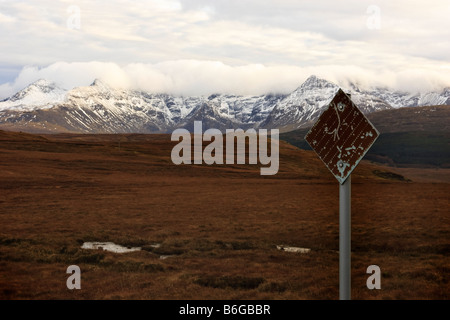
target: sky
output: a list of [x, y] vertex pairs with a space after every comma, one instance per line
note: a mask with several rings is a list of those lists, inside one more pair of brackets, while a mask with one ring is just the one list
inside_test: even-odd
[[403, 0], [392, 1], [360, 0], [341, 1], [321, 0], [308, 1], [292, 0], [166, 0], [135, 1], [115, 0], [102, 1], [65, 0], [0, 0], [0, 98], [6, 98], [36, 80], [44, 78], [68, 89], [78, 86], [88, 85], [98, 78], [115, 87], [185, 95], [201, 95], [214, 93], [254, 94], [291, 92], [312, 74], [343, 85], [351, 81], [364, 87], [381, 86], [414, 92], [438, 91], [450, 86], [450, 4], [448, 0], [409, 1]]

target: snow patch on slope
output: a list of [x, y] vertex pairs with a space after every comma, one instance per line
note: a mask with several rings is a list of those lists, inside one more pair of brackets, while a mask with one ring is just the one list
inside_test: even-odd
[[42, 79], [33, 83], [24, 89], [18, 92], [11, 97], [0, 102], [0, 110], [32, 111], [38, 109], [48, 109], [59, 103], [62, 103], [65, 99], [67, 92], [67, 90], [60, 88], [54, 83]]

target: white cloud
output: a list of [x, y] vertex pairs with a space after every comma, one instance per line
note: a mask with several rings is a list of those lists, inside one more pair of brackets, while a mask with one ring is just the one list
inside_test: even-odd
[[296, 89], [309, 76], [313, 74], [328, 80], [344, 86], [349, 82], [354, 82], [363, 87], [380, 86], [386, 86], [396, 89], [410, 91], [423, 91], [439, 90], [446, 86], [450, 86], [450, 76], [447, 69], [443, 68], [442, 72], [426, 69], [412, 69], [400, 72], [393, 70], [376, 68], [372, 69], [361, 68], [350, 65], [327, 65], [304, 67], [289, 65], [279, 65], [267, 66], [260, 64], [253, 64], [238, 66], [231, 66], [218, 61], [190, 60], [178, 60], [152, 64], [137, 63], [122, 65], [110, 62], [80, 62], [74, 63], [58, 62], [42, 68], [34, 67], [24, 67], [14, 82], [0, 85], [0, 98], [6, 98], [31, 83], [39, 79], [46, 79], [56, 83], [63, 88], [70, 89], [77, 86], [83, 86], [91, 84], [95, 79], [100, 79], [111, 86], [118, 88], [143, 90], [154, 93], [167, 93], [179, 95], [206, 95], [214, 93], [225, 93], [247, 95], [257, 95], [267, 93], [288, 93]]
[[[52, 78], [68, 86], [87, 84], [97, 77], [105, 77], [115, 85], [151, 88], [160, 91], [183, 93], [233, 90], [237, 93], [271, 91], [286, 91], [297, 87], [309, 74], [317, 74], [334, 81], [342, 81], [348, 78], [356, 79], [363, 83], [376, 83], [421, 90], [432, 87], [450, 86], [447, 66], [450, 59], [450, 7], [447, 0], [412, 1], [360, 0], [337, 1], [259, 0], [206, 0], [96, 1], [79, 0], [73, 1], [36, 0], [32, 2], [18, 1], [0, 1], [0, 33], [2, 37], [2, 49], [0, 53], [0, 69], [8, 69], [12, 66], [25, 66], [15, 80], [11, 75], [0, 75], [0, 82], [8, 82], [0, 87], [1, 96], [27, 84], [27, 80], [38, 77]], [[381, 29], [376, 30], [367, 29], [367, 7], [374, 4], [380, 8]], [[73, 4], [80, 8], [80, 30], [67, 28], [67, 20], [70, 16], [66, 9]]]
[[17, 21], [15, 17], [3, 14], [0, 11], [0, 22], [1, 24], [5, 23], [9, 23]]

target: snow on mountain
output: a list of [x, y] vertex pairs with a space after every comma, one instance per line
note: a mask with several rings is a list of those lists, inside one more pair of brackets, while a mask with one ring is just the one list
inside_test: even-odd
[[244, 96], [230, 95], [212, 94], [208, 98], [200, 100], [199, 104], [185, 120], [179, 126], [190, 129], [193, 128], [193, 121], [201, 120], [205, 122], [206, 127], [215, 128], [225, 128], [225, 124], [229, 128], [245, 128], [255, 126], [266, 119], [278, 101], [281, 101], [286, 95], [280, 95], [272, 94], [257, 96]]
[[418, 105], [422, 106], [443, 105], [450, 105], [450, 86], [449, 88], [445, 88], [441, 93], [432, 92], [426, 93], [421, 95], [419, 100]]
[[295, 125], [299, 126], [303, 123], [307, 122], [317, 117], [321, 112], [324, 106], [328, 104], [339, 89], [337, 85], [322, 79], [320, 79], [315, 76], [310, 76], [303, 84], [284, 99], [277, 103], [273, 110], [265, 121], [260, 125], [263, 127], [277, 127], [275, 128], [286, 127], [290, 125]]
[[[100, 132], [108, 133], [119, 132], [168, 132], [177, 127], [191, 127], [190, 122], [197, 120], [205, 120], [210, 119], [211, 124], [226, 124], [234, 127], [260, 122], [266, 118], [276, 102], [285, 96], [279, 95], [243, 96], [218, 94], [207, 97], [200, 96], [180, 97], [164, 94], [153, 94], [136, 90], [130, 90], [114, 89], [97, 79], [89, 86], [75, 88], [65, 93], [64, 98], [59, 97], [52, 105], [45, 105], [38, 103], [31, 108], [24, 109], [21, 98], [28, 99], [24, 94], [15, 96], [15, 103], [13, 107], [0, 105], [0, 123], [5, 122], [19, 124], [28, 123], [33, 126], [46, 124], [47, 129], [50, 117], [52, 122], [57, 122], [55, 126], [56, 130], [63, 128], [67, 131], [91, 133]], [[34, 92], [35, 83], [22, 92]], [[51, 101], [53, 96], [49, 95], [47, 101]]]
[[[135, 132], [140, 133], [159, 133], [170, 132], [177, 128], [183, 127], [192, 130], [194, 121], [201, 120], [204, 124], [203, 129], [214, 128], [222, 129], [231, 128], [279, 128], [286, 131], [309, 125], [318, 118], [323, 110], [331, 100], [339, 88], [336, 84], [312, 75], [299, 87], [288, 95], [270, 94], [255, 96], [243, 96], [224, 94], [215, 94], [208, 96], [197, 96], [183, 97], [166, 94], [157, 94], [136, 90], [128, 90], [112, 88], [99, 80], [95, 80], [90, 86], [78, 87], [68, 91], [59, 88], [53, 83], [43, 80], [39, 80], [7, 99], [0, 101], [0, 125], [16, 128], [58, 132], [109, 133]], [[429, 105], [450, 104], [450, 87], [439, 93], [413, 94], [389, 90], [384, 88], [363, 89], [354, 84], [350, 84], [344, 89], [364, 114], [395, 107]]]
[[9, 98], [0, 101], [0, 110], [8, 110], [27, 111], [45, 108], [50, 108], [59, 103], [64, 101], [67, 91], [57, 86], [56, 84], [43, 79], [40, 79], [15, 94]]
[[100, 130], [103, 132], [166, 132], [189, 114], [199, 102], [199, 98], [191, 97], [185, 99], [181, 97], [175, 97], [164, 94], [151, 94], [141, 91], [114, 89], [109, 87], [97, 79], [93, 84], [88, 87], [79, 87], [72, 90], [67, 94], [66, 101], [59, 106], [65, 110], [67, 122], [75, 125], [86, 126], [85, 130], [91, 132]]
[[424, 106], [441, 105], [450, 105], [450, 88], [446, 88], [439, 92], [416, 93], [412, 93], [403, 91], [392, 91], [387, 88], [376, 88], [367, 91], [372, 95], [376, 96], [385, 101], [393, 107], [395, 108], [408, 107]]
[[377, 95], [376, 92], [367, 91], [359, 87], [354, 83], [350, 83], [346, 89], [345, 89], [348, 94], [351, 94], [351, 98], [352, 100], [364, 114], [368, 114], [374, 112], [387, 109], [391, 109], [393, 107], [389, 103]]
[[[326, 80], [317, 77], [313, 75], [308, 78], [303, 84], [287, 97], [276, 105], [272, 112], [262, 126], [284, 128], [288, 130], [294, 129], [309, 124], [317, 119], [335, 95], [340, 86]], [[353, 102], [359, 107], [362, 112], [366, 114], [377, 111], [392, 108], [389, 104], [377, 97], [360, 89], [356, 85], [352, 84], [347, 88], [343, 88], [347, 94], [350, 94]]]

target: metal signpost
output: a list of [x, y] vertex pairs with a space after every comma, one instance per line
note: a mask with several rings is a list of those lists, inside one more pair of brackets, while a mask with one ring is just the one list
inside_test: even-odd
[[339, 299], [344, 300], [351, 300], [351, 178], [350, 174], [358, 164], [378, 137], [379, 133], [366, 117], [362, 113], [351, 100], [340, 88], [328, 106], [308, 133], [305, 139], [340, 183], [339, 194], [340, 209], [339, 214]]

